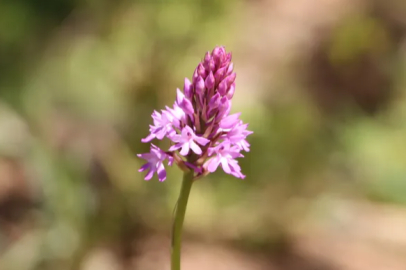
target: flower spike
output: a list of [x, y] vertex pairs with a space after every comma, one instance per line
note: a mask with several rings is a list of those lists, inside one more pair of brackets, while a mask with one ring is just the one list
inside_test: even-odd
[[151, 153], [139, 154], [140, 158], [147, 160], [146, 164], [141, 167], [140, 171], [148, 170], [145, 180], [150, 180], [155, 172], [161, 182], [167, 178], [163, 162], [167, 159], [170, 166], [174, 161], [185, 171], [185, 165], [194, 172], [196, 178], [216, 171], [220, 165], [226, 173], [239, 178], [245, 178], [236, 159], [243, 157], [241, 151], [249, 152], [249, 144], [246, 138], [254, 132], [247, 130], [248, 124], [244, 124], [239, 118], [241, 113], [230, 114], [232, 101], [235, 91], [235, 83], [236, 75], [233, 71], [232, 54], [226, 52], [225, 47], [219, 46], [214, 48], [211, 52], [207, 52], [201, 62], [197, 65], [191, 80], [185, 77], [183, 91], [177, 89], [175, 102], [173, 107], [168, 107], [160, 112], [154, 111], [152, 115], [153, 123], [150, 127], [150, 134], [141, 141], [147, 144], [154, 139], [161, 140], [166, 137], [174, 144], [165, 152], [151, 143]]

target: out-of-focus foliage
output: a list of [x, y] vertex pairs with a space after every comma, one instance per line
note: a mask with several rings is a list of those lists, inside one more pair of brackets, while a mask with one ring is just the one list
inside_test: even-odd
[[[310, 0], [289, 4], [283, 1], [124, 1], [11, 0], [0, 2], [0, 269], [93, 269], [86, 264], [89, 254], [98, 247], [107, 247], [115, 252], [122, 269], [146, 269], [134, 262], [142, 252], [142, 242], [152, 235], [169, 236], [172, 211], [178, 194], [181, 174], [177, 168], [169, 168], [167, 182], [145, 182], [137, 171], [142, 162], [134, 155], [148, 150], [139, 140], [147, 135], [151, 112], [173, 103], [177, 87], [182, 87], [184, 77], [189, 77], [205, 52], [217, 45], [225, 45], [233, 54], [237, 76], [237, 87], [233, 110], [240, 111], [254, 133], [250, 138], [251, 150], [241, 162], [247, 180], [237, 180], [219, 172], [198, 181], [193, 188], [186, 220], [186, 235], [193, 239], [226, 242], [245, 251], [271, 254], [286, 247], [293, 232], [310, 216], [314, 220], [328, 216], [332, 210], [328, 206], [337, 197], [349, 200], [404, 205], [406, 201], [406, 147], [405, 42], [406, 10], [402, 1], [358, 1], [336, 0], [338, 7], [351, 6], [338, 11], [326, 4], [309, 12]], [[325, 14], [339, 14], [334, 21], [325, 20]]]

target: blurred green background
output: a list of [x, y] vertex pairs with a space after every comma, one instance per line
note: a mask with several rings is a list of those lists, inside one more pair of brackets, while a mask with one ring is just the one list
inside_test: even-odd
[[147, 135], [152, 111], [173, 103], [176, 87], [182, 87], [184, 78], [192, 76], [194, 69], [205, 53], [218, 44], [232, 52], [237, 79], [233, 112], [242, 111], [242, 118], [254, 132], [248, 139], [252, 146], [241, 163], [246, 180], [235, 179], [219, 171], [197, 182], [193, 187], [185, 223], [184, 269], [245, 269], [356, 270], [405, 269], [406, 260], [406, 4], [400, 0], [197, 0], [193, 1], [91, 0], [1, 0], [0, 5], [0, 270], [80, 269], [87, 270], [168, 269], [172, 211], [179, 191], [181, 174], [176, 167], [168, 168], [168, 179], [161, 184], [156, 179], [146, 182], [137, 170], [142, 164], [135, 154], [147, 151], [149, 146], [139, 141]]

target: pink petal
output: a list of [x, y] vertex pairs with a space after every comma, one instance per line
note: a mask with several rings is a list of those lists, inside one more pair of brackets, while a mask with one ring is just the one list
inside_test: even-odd
[[182, 130], [182, 134], [180, 135], [184, 138], [181, 139], [186, 139], [190, 136], [188, 135], [192, 135], [193, 137], [194, 133], [194, 132], [191, 127], [187, 126], [185, 126]]
[[207, 168], [209, 172], [215, 172], [218, 167], [220, 163], [220, 158], [216, 157], [213, 158], [208, 161]]
[[137, 171], [142, 172], [146, 170], [146, 169], [150, 168], [150, 163], [147, 163], [145, 164]]
[[166, 136], [167, 132], [167, 128], [165, 127], [161, 127], [157, 133], [156, 131], [156, 138], [160, 140], [161, 140]]
[[193, 105], [192, 105], [191, 101], [185, 98], [184, 98], [180, 104], [179, 104], [180, 106], [187, 114], [192, 115], [193, 115], [194, 111]]
[[182, 141], [182, 136], [178, 134], [171, 136], [171, 139], [172, 141], [177, 143]]
[[204, 146], [211, 141], [203, 137], [195, 136], [194, 140], [200, 144], [200, 145]]
[[182, 101], [185, 97], [183, 93], [181, 92], [179, 88], [177, 88], [177, 94], [176, 101], [178, 105], [180, 105]]
[[170, 147], [169, 150], [169, 151], [173, 151], [177, 150], [182, 147], [183, 144], [179, 143], [177, 144], [176, 144]]
[[155, 138], [155, 134], [150, 134], [145, 138], [141, 139], [141, 142], [146, 143], [151, 141]]
[[168, 166], [172, 166], [174, 161], [174, 158], [170, 156], [168, 156]]
[[150, 169], [148, 173], [147, 174], [144, 179], [148, 181], [149, 180], [153, 177], [154, 171], [155, 170]]
[[159, 182], [160, 180], [162, 182], [166, 180], [166, 172], [163, 164], [161, 162], [158, 166], [157, 171]]
[[229, 166], [228, 161], [226, 158], [222, 158], [221, 161], [222, 167], [225, 172], [229, 174], [231, 173], [231, 170]]
[[239, 166], [237, 161], [235, 160], [229, 160], [229, 164], [231, 168], [234, 172], [240, 172], [241, 170], [240, 166]]
[[189, 149], [190, 149], [189, 143], [184, 143], [180, 152], [181, 155], [185, 156], [189, 153]]
[[202, 154], [202, 151], [200, 147], [193, 141], [190, 142], [190, 147], [194, 153], [196, 153], [198, 155]]
[[241, 113], [236, 113], [231, 115], [230, 115], [222, 119], [220, 123], [220, 127], [224, 129], [228, 129], [233, 127], [234, 126], [238, 123], [238, 117], [239, 117]]

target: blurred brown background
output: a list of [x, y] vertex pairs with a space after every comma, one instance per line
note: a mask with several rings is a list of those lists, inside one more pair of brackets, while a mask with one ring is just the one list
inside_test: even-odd
[[244, 270], [406, 270], [406, 2], [401, 0], [226, 0], [169, 1], [115, 0], [1, 0], [0, 5], [0, 270], [87, 270], [168, 269], [171, 215], [179, 190], [181, 174], [177, 167], [169, 168], [168, 179], [162, 184], [155, 179], [147, 183], [137, 170], [143, 163], [134, 154], [147, 151], [149, 146], [139, 141], [147, 135], [152, 111], [173, 103], [176, 87], [182, 87], [184, 77], [191, 77], [195, 67], [205, 53], [217, 45], [223, 45], [232, 52], [237, 76], [233, 112], [242, 111], [242, 118], [255, 133], [248, 138], [253, 148], [240, 163], [247, 180], [239, 180], [219, 172], [197, 182], [193, 188], [186, 218], [183, 269]]

